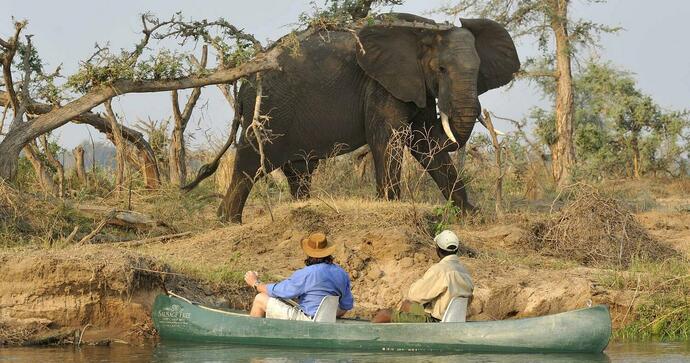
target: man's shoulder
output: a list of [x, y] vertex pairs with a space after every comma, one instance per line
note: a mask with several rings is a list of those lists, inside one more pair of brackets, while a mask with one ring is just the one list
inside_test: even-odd
[[321, 263], [307, 266], [306, 266], [296, 272], [309, 273], [313, 273], [319, 271], [326, 271], [338, 273], [342, 273], [347, 275], [347, 272], [343, 268], [338, 265], [334, 263]]
[[329, 266], [334, 270], [338, 272], [349, 276], [349, 274], [339, 265], [334, 263]]
[[442, 271], [446, 272], [455, 271], [465, 273], [467, 273], [467, 270], [460, 260], [457, 256], [448, 256], [443, 259], [431, 267], [430, 270], [434, 268], [438, 271]]

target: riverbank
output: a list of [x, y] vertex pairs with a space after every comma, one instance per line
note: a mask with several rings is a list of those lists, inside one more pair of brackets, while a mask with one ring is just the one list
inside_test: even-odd
[[690, 212], [686, 211], [687, 200], [677, 198], [654, 209], [638, 212], [630, 223], [637, 222], [653, 245], [640, 245], [655, 252], [668, 248], [672, 255], [640, 257], [632, 254], [626, 264], [594, 263], [534, 249], [527, 239], [534, 235], [534, 226], [545, 221], [546, 213], [509, 213], [501, 219], [489, 222], [466, 219], [444, 219], [439, 208], [428, 204], [351, 199], [317, 200], [281, 203], [270, 209], [254, 206], [243, 225], [213, 225], [206, 231], [201, 225], [191, 235], [171, 240], [146, 240], [136, 243], [105, 243], [43, 247], [6, 248], [0, 254], [0, 268], [5, 276], [0, 283], [0, 341], [6, 344], [44, 344], [63, 343], [106, 344], [117, 342], [138, 343], [156, 337], [150, 318], [150, 307], [156, 295], [168, 290], [210, 305], [247, 309], [254, 294], [242, 281], [244, 270], [258, 270], [264, 281], [281, 279], [304, 264], [298, 241], [313, 230], [325, 231], [337, 245], [336, 260], [351, 274], [356, 305], [351, 315], [367, 318], [378, 308], [395, 305], [403, 296], [408, 286], [436, 261], [431, 238], [434, 229], [441, 227], [455, 230], [468, 247], [461, 258], [472, 274], [475, 284], [475, 297], [470, 307], [469, 320], [509, 319], [550, 314], [583, 307], [591, 303], [609, 305], [616, 335], [621, 337], [668, 336], [687, 334], [688, 316], [683, 317], [688, 308], [680, 296], [686, 291], [690, 242]]

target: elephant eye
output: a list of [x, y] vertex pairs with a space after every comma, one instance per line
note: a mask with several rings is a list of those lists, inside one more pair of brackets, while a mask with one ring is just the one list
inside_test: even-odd
[[446, 73], [446, 71], [447, 71], [445, 67], [441, 66], [439, 66], [439, 72], [442, 73]]

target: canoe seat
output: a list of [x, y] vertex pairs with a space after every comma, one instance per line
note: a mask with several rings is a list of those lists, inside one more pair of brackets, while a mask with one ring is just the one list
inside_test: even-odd
[[469, 298], [465, 297], [454, 297], [451, 301], [447, 308], [441, 321], [442, 322], [466, 322], [466, 317]]
[[313, 322], [323, 322], [336, 323], [336, 317], [339, 303], [340, 296], [325, 296], [322, 300], [313, 318]]

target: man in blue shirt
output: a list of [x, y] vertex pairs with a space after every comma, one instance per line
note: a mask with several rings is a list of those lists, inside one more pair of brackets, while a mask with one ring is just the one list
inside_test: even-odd
[[[303, 250], [307, 256], [305, 263], [306, 267], [296, 271], [287, 279], [277, 283], [270, 283], [266, 284], [259, 281], [257, 272], [249, 271], [245, 274], [245, 281], [258, 292], [255, 298], [250, 312], [250, 316], [294, 320], [312, 320], [324, 296], [340, 296], [337, 317], [341, 316], [353, 308], [353, 299], [349, 274], [333, 262], [333, 254], [336, 245], [330, 244], [324, 233], [313, 233], [307, 238], [302, 240], [301, 245]], [[292, 306], [279, 299], [296, 299], [299, 306]]]

